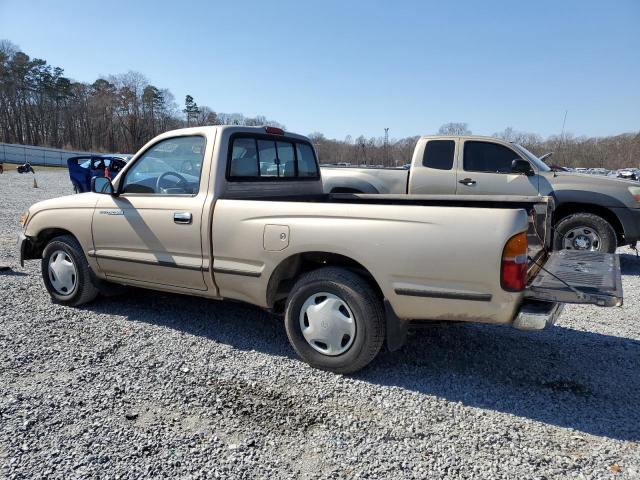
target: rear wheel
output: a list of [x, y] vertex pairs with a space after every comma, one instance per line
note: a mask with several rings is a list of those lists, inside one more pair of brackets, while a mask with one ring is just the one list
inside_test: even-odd
[[554, 250], [571, 250], [594, 251], [613, 253], [617, 247], [617, 236], [611, 224], [599, 216], [588, 213], [576, 213], [566, 217], [556, 224], [555, 230], [554, 245]]
[[92, 301], [98, 295], [98, 290], [92, 281], [91, 271], [81, 247], [77, 240], [69, 235], [57, 237], [50, 241], [44, 249], [42, 261], [42, 274], [46, 289], [55, 301], [64, 305], [77, 306]]
[[331, 267], [327, 267], [306, 274], [300, 278], [293, 288], [287, 300], [285, 319], [286, 331], [291, 344], [299, 356], [313, 367], [338, 373], [352, 373], [365, 367], [378, 353], [384, 340], [385, 330], [383, 309], [381, 301], [366, 281], [358, 275], [346, 269]]

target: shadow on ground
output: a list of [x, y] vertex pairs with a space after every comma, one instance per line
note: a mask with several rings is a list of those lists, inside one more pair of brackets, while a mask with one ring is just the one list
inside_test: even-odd
[[393, 385], [472, 406], [494, 410], [592, 434], [622, 440], [640, 441], [640, 342], [632, 339], [575, 330], [558, 326], [536, 333], [519, 332], [504, 326], [449, 324], [416, 331], [403, 351], [382, 354], [371, 368], [361, 373], [359, 378], [378, 384]]
[[15, 271], [10, 268], [6, 268], [8, 269], [0, 269], [0, 276], [6, 276], [21, 277], [28, 276], [28, 273], [23, 272]]
[[[494, 410], [591, 434], [623, 440], [640, 440], [640, 342], [632, 339], [574, 330], [557, 326], [542, 332], [534, 333], [519, 332], [508, 327], [471, 324], [436, 324], [411, 334], [407, 345], [399, 352], [384, 352], [365, 370], [354, 376], [360, 380], [379, 385], [394, 386], [476, 407]], [[170, 328], [230, 345], [239, 349], [260, 351], [271, 355], [293, 357], [281, 320], [256, 308], [238, 303], [216, 301], [135, 289], [131, 289], [127, 295], [99, 300], [83, 308], [100, 313], [120, 315], [132, 321], [143, 322]]]

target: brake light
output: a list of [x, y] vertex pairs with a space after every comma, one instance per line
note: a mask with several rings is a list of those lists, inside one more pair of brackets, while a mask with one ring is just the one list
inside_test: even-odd
[[270, 134], [279, 135], [283, 135], [285, 134], [284, 130], [276, 127], [272, 127], [268, 126], [265, 128], [266, 133]]
[[504, 247], [501, 264], [501, 285], [504, 290], [514, 292], [518, 292], [524, 290], [526, 285], [527, 263], [527, 255], [528, 245], [526, 232], [522, 232], [512, 237], [511, 237]]

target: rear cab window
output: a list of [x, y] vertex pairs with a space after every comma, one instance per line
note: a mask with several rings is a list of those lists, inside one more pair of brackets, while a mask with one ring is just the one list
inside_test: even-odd
[[313, 149], [309, 143], [302, 140], [270, 135], [250, 134], [240, 133], [231, 136], [229, 147], [227, 170], [227, 179], [231, 181], [275, 181], [298, 180], [318, 180], [320, 176], [316, 158]]

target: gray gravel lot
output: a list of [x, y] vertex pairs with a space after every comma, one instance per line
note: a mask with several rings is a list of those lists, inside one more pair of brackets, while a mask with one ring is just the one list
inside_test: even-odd
[[65, 171], [38, 173], [39, 189], [33, 189], [31, 175], [0, 174], [0, 263], [10, 264], [12, 271], [0, 272], [0, 478], [170, 477], [195, 478], [640, 478], [640, 297], [640, 260], [621, 249], [626, 305], [620, 309], [568, 306], [557, 326], [541, 333], [522, 333], [506, 327], [438, 323], [414, 334], [400, 352], [381, 354], [368, 369], [350, 378], [313, 370], [293, 355], [280, 320], [250, 306], [133, 289], [124, 296], [101, 299], [77, 310], [52, 304], [41, 281], [38, 261], [20, 268], [14, 247], [20, 213], [35, 201], [70, 193], [71, 187]]

